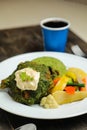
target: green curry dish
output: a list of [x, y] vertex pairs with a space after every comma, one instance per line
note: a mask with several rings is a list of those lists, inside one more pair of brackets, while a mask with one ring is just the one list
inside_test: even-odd
[[42, 56], [44, 57], [40, 57], [33, 60], [32, 61], [37, 63], [40, 64], [44, 64], [44, 65], [52, 67], [53, 69], [59, 72], [59, 76], [63, 76], [61, 75], [65, 74], [66, 70], [66, 67], [62, 61], [56, 58], [47, 56]]
[[24, 81], [32, 81], [33, 79], [34, 78], [26, 74], [26, 72], [21, 72], [20, 75], [21, 80]]
[[[9, 88], [9, 93], [15, 101], [28, 105], [36, 104], [40, 103], [41, 98], [47, 95], [48, 95], [49, 91], [49, 90], [53, 85], [53, 78], [55, 77], [57, 77], [55, 76], [59, 74], [55, 72], [57, 71], [52, 70], [52, 68], [50, 67], [46, 67], [48, 66], [38, 64], [34, 62], [27, 61], [22, 63], [21, 63], [18, 65], [16, 70], [8, 77], [6, 79], [2, 80], [1, 84], [1, 88], [7, 88], [5, 87]], [[40, 76], [37, 90], [33, 91], [34, 90], [22, 90], [18, 88], [15, 80], [15, 72], [24, 68], [28, 68], [28, 67], [33, 69], [37, 71], [38, 72], [40, 72]]]

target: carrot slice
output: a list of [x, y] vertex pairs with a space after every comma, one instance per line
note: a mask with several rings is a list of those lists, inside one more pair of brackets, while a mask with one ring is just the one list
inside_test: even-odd
[[56, 77], [53, 81], [53, 82], [55, 86], [60, 79], [60, 77]]
[[82, 81], [85, 85], [85, 87], [81, 87], [80, 90], [81, 91], [87, 91], [87, 76], [83, 78]]
[[86, 91], [86, 87], [82, 87], [81, 86], [80, 91]]
[[74, 94], [75, 92], [75, 87], [71, 86], [66, 86], [64, 90], [69, 94]]

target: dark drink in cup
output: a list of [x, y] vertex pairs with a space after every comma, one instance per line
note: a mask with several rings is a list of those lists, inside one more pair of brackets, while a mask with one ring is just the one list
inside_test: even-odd
[[65, 50], [66, 45], [68, 36], [68, 32], [70, 24], [70, 22], [64, 19], [60, 18], [47, 18], [43, 20], [42, 20], [40, 24], [42, 28], [42, 31], [44, 43], [44, 50], [47, 51], [53, 51], [64, 52]]

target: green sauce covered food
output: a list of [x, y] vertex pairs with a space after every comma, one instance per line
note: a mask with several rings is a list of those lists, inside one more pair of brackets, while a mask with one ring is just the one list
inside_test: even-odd
[[44, 65], [52, 67], [53, 69], [59, 72], [59, 76], [62, 76], [66, 71], [66, 67], [62, 61], [56, 58], [47, 56], [42, 56], [44, 57], [40, 57], [33, 60], [35, 62], [39, 64], [44, 64]]
[[19, 64], [14, 72], [9, 76], [1, 81], [1, 85], [0, 87], [4, 89], [5, 88], [9, 88], [9, 90], [8, 92], [15, 101], [28, 105], [37, 104], [39, 104], [42, 98], [43, 97], [48, 95], [49, 94], [49, 90], [53, 87], [53, 79], [59, 75], [63, 75], [61, 74], [65, 73], [66, 69], [65, 65], [60, 61], [54, 58], [50, 57], [40, 57], [42, 58], [38, 58], [31, 61], [26, 61]]

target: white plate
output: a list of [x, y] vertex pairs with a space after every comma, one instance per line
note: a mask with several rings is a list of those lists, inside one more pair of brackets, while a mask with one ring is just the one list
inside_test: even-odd
[[[21, 104], [16, 102], [9, 96], [7, 92], [4, 92], [0, 91], [0, 108], [1, 108], [11, 113], [22, 116], [31, 118], [46, 119], [59, 119], [72, 117], [84, 114], [87, 112], [87, 99], [85, 98], [84, 100], [76, 102], [63, 105], [56, 109], [45, 109], [41, 107], [38, 105], [29, 106]], [[51, 56], [60, 59], [66, 66], [71, 67], [76, 67], [81, 68], [87, 72], [87, 59], [83, 58], [82, 58], [78, 56], [73, 55], [64, 53], [52, 52], [36, 52], [34, 53], [29, 53], [16, 56], [8, 59], [0, 63], [0, 81], [4, 78], [5, 78], [10, 74], [13, 72], [13, 71], [17, 66], [20, 62], [28, 60], [31, 60], [38, 57], [45, 56]]]

